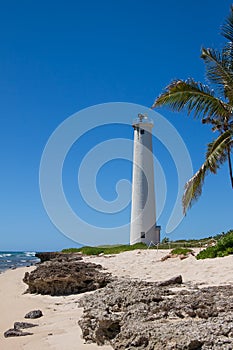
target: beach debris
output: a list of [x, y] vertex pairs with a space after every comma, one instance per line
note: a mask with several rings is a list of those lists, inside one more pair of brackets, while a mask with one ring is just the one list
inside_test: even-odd
[[195, 253], [192, 251], [190, 251], [190, 252], [178, 254], [174, 254], [170, 253], [166, 255], [161, 258], [161, 261], [166, 261], [167, 259], [174, 258], [180, 258], [178, 259], [183, 260], [189, 257], [190, 256], [195, 256]]
[[15, 322], [14, 324], [14, 328], [15, 330], [24, 329], [30, 328], [38, 326], [37, 324], [34, 324], [26, 322]]
[[157, 350], [180, 349], [198, 350], [202, 349], [211, 350], [233, 349], [233, 285], [216, 286], [203, 288], [178, 289], [170, 287], [159, 286], [157, 282], [150, 282], [128, 279], [120, 279], [109, 284], [104, 288], [99, 290], [92, 294], [86, 295], [80, 299], [79, 306], [84, 308], [84, 312], [79, 324], [83, 333], [83, 337], [87, 343], [95, 343], [99, 345], [110, 344], [115, 350], [130, 349], [153, 349]]
[[81, 257], [73, 253], [65, 253], [57, 256], [49, 261], [39, 264], [36, 269], [31, 272], [26, 272], [23, 280], [28, 286], [27, 292], [32, 293], [36, 293], [50, 295], [66, 295], [82, 293], [95, 290], [104, 287], [109, 283], [113, 281], [113, 277], [110, 273], [104, 272], [101, 265], [83, 261]]
[[15, 337], [24, 336], [33, 335], [33, 333], [27, 332], [23, 332], [23, 331], [19, 329], [15, 329], [14, 328], [10, 329], [5, 332], [4, 333], [4, 337], [6, 338], [11, 337]]
[[34, 319], [39, 318], [43, 316], [43, 314], [41, 310], [34, 310], [29, 312], [23, 317], [29, 319]]

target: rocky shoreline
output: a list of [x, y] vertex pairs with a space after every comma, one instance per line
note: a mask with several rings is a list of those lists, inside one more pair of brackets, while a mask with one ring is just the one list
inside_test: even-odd
[[104, 272], [102, 266], [89, 262], [88, 263], [84, 262], [79, 254], [47, 253], [42, 253], [41, 255], [37, 253], [37, 257], [42, 258], [43, 262], [39, 264], [35, 270], [30, 273], [26, 272], [23, 280], [28, 286], [27, 292], [54, 296], [76, 294], [92, 291], [104, 287], [113, 280], [113, 279], [110, 273]]
[[36, 270], [25, 274], [24, 282], [28, 284], [28, 292], [55, 295], [64, 295], [92, 291], [96, 292], [86, 294], [79, 300], [79, 306], [84, 308], [83, 316], [79, 322], [86, 343], [95, 343], [99, 345], [108, 344], [114, 349], [139, 349], [158, 350], [167, 349], [210, 350], [220, 349], [229, 350], [233, 348], [233, 285], [228, 285], [203, 288], [196, 284], [181, 284], [182, 280], [179, 276], [174, 280], [167, 281], [163, 283], [147, 282], [140, 280], [114, 277], [99, 265], [83, 261], [81, 256], [76, 254], [57, 254], [43, 257], [43, 263], [39, 264]]
[[150, 350], [171, 349], [209, 350], [214, 349], [233, 349], [233, 286], [211, 287], [200, 289], [196, 286], [188, 289], [183, 289], [159, 286], [154, 283], [129, 280], [118, 280], [91, 295], [84, 296], [80, 302], [80, 306], [84, 307], [84, 314], [79, 324], [82, 329], [84, 339], [88, 342], [95, 342], [100, 345], [111, 344], [113, 348], [118, 350], [129, 349], [146, 349]]

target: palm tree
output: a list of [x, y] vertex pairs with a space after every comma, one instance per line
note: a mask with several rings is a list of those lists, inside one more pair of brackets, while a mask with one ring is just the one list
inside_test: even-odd
[[206, 67], [206, 77], [210, 84], [214, 87], [216, 92], [208, 86], [190, 79], [186, 80], [174, 80], [155, 101], [152, 108], [163, 106], [168, 106], [174, 111], [187, 110], [188, 115], [192, 112], [194, 117], [200, 117], [203, 124], [211, 124], [213, 131], [218, 131], [218, 137], [212, 142], [208, 144], [205, 161], [200, 168], [185, 185], [185, 189], [182, 201], [184, 214], [191, 207], [194, 201], [198, 199], [202, 192], [203, 183], [206, 176], [209, 172], [216, 173], [219, 168], [224, 162], [228, 162], [231, 185], [233, 189], [233, 173], [231, 159], [231, 154], [233, 143], [233, 6], [231, 6], [230, 14], [222, 28], [222, 34], [228, 41], [221, 51], [203, 48], [201, 56], [205, 63]]

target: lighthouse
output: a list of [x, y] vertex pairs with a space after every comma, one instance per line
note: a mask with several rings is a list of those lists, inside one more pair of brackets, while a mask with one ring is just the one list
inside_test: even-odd
[[133, 165], [132, 188], [131, 216], [130, 235], [130, 245], [141, 242], [148, 245], [152, 244], [157, 245], [160, 241], [160, 226], [157, 226], [156, 219], [155, 193], [154, 182], [154, 168], [153, 155], [152, 134], [153, 122], [148, 119], [147, 115], [139, 114], [137, 118], [132, 124], [134, 131]]

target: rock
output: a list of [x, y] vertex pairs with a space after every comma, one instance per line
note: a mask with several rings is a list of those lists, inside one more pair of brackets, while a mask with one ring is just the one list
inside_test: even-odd
[[15, 322], [14, 325], [14, 329], [16, 330], [30, 328], [37, 326], [39, 325], [35, 324], [34, 324], [26, 322]]
[[160, 282], [157, 283], [158, 286], [167, 286], [175, 284], [182, 284], [182, 276], [180, 275], [177, 276], [172, 278], [168, 280]]
[[63, 257], [66, 261], [68, 256], [70, 258], [71, 256], [77, 260], [81, 260], [82, 258], [79, 252], [75, 253], [70, 253], [72, 254], [67, 253], [55, 252], [38, 252], [34, 255], [41, 260], [41, 262], [49, 261], [56, 258], [59, 259], [63, 259]]
[[170, 258], [174, 257], [174, 255], [173, 255], [169, 253], [170, 254], [168, 254], [164, 256], [159, 260], [164, 261]]
[[11, 329], [10, 329], [5, 332], [4, 335], [5, 338], [11, 337], [15, 337], [24, 336], [31, 335], [34, 333], [24, 332], [19, 329], [13, 329], [15, 328]]
[[180, 260], [183, 260], [189, 257], [188, 256], [187, 254], [180, 254], [179, 256]]
[[[14, 324], [14, 328], [8, 330], [4, 333], [4, 337], [15, 337], [31, 335], [34, 333], [24, 332], [20, 329], [24, 329], [33, 327], [38, 326], [38, 325], [30, 323], [24, 322], [15, 322]], [[37, 311], [39, 311], [38, 309]], [[34, 310], [33, 312], [35, 312]]]
[[43, 314], [41, 310], [35, 310], [28, 312], [25, 316], [25, 318], [30, 319], [34, 319], [39, 318], [43, 316]]
[[177, 349], [196, 350], [229, 350], [233, 348], [233, 285], [225, 286], [202, 288], [193, 287], [189, 290], [168, 289], [164, 284], [136, 280], [118, 279], [92, 294], [86, 295], [79, 300], [79, 305], [85, 309], [79, 324], [82, 328], [83, 336], [87, 343], [95, 342], [99, 345], [109, 344], [116, 350], [133, 349], [138, 350], [145, 349], [152, 350], [173, 350]]
[[23, 280], [28, 286], [27, 292], [52, 295], [65, 295], [81, 293], [98, 289], [104, 287], [113, 280], [110, 273], [106, 273], [102, 272], [103, 268], [99, 265], [83, 261], [81, 257], [73, 254], [65, 254], [57, 255], [56, 257], [49, 261], [39, 264], [37, 268], [30, 273], [26, 272]]
[[180, 258], [180, 260], [183, 260], [189, 257], [190, 256], [195, 256], [195, 253], [193, 251], [189, 251], [191, 252], [187, 252], [186, 254], [174, 254], [170, 253], [164, 256], [159, 260], [164, 261], [170, 258]]

